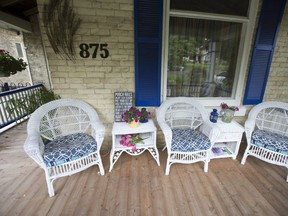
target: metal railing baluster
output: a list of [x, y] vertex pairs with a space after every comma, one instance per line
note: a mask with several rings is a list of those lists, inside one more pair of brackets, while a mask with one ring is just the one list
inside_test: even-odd
[[[18, 101], [22, 99], [26, 103], [25, 99], [28, 95], [32, 94], [33, 91], [37, 92], [44, 87], [41, 83], [36, 85], [19, 88], [13, 90], [2, 92], [0, 92], [0, 129], [1, 129], [17, 122], [17, 121], [21, 121], [26, 117], [27, 117], [32, 113], [29, 113], [25, 112], [25, 110], [21, 108], [17, 110], [13, 109], [13, 107], [10, 107], [10, 113], [8, 106], [12, 106], [12, 104], [8, 102], [12, 100]], [[12, 113], [11, 111], [12, 108]]]

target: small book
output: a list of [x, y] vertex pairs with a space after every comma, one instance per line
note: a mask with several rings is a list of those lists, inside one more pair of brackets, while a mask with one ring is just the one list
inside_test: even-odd
[[232, 153], [227, 147], [224, 147], [224, 151], [229, 154], [233, 154]]
[[213, 147], [212, 150], [213, 153], [218, 155], [226, 153], [222, 150], [224, 149], [220, 147]]
[[232, 154], [232, 152], [226, 147], [213, 147], [212, 150], [213, 153], [217, 155], [228, 154]]

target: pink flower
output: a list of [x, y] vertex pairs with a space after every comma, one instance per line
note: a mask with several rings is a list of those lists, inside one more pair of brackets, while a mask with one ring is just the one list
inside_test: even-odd
[[120, 140], [119, 141], [120, 144], [127, 147], [132, 147], [132, 149], [131, 149], [133, 153], [136, 151], [136, 145], [137, 143], [141, 143], [144, 144], [143, 140], [147, 138], [142, 138], [138, 135], [140, 134], [124, 134], [126, 135], [122, 135]]
[[221, 103], [221, 105], [220, 105], [222, 109], [222, 110], [229, 109], [235, 111], [239, 111], [239, 108], [235, 106], [229, 106], [225, 103]]
[[227, 109], [228, 107], [229, 106], [225, 103], [221, 103], [221, 108], [223, 109]]
[[122, 118], [124, 121], [129, 123], [135, 120], [136, 120], [136, 123], [141, 117], [141, 112], [134, 106], [133, 106], [129, 108], [130, 109], [126, 111], [122, 114]]
[[127, 139], [130, 138], [131, 138], [131, 134], [127, 134], [123, 136]]

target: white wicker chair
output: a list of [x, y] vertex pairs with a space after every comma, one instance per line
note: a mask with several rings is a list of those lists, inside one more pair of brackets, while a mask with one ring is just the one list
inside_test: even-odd
[[188, 164], [203, 161], [204, 163], [204, 171], [208, 172], [208, 167], [210, 152], [216, 138], [220, 133], [220, 129], [214, 124], [209, 121], [208, 114], [203, 106], [197, 101], [190, 98], [182, 97], [169, 99], [162, 103], [160, 107], [157, 110], [157, 121], [164, 135], [168, 154], [165, 174], [169, 176], [170, 166], [174, 163], [181, 163]]
[[[244, 154], [240, 164], [245, 164], [247, 156], [253, 156], [269, 163], [281, 166], [288, 168], [288, 103], [278, 102], [263, 102], [253, 107], [249, 113], [248, 118], [245, 123], [245, 131], [247, 142], [247, 147]], [[288, 183], [288, 174], [286, 180]]]
[[100, 175], [104, 175], [104, 170], [100, 155], [100, 149], [104, 138], [105, 130], [104, 126], [99, 119], [98, 115], [94, 108], [82, 101], [73, 99], [59, 99], [40, 106], [31, 116], [28, 122], [27, 129], [28, 135], [24, 145], [25, 152], [45, 171], [45, 175], [48, 188], [48, 192], [50, 197], [55, 195], [53, 185], [53, 181], [60, 177], [71, 175], [86, 169], [93, 165], [99, 165]]

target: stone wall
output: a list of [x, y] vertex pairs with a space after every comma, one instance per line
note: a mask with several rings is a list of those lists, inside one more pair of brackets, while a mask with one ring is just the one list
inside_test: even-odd
[[[40, 20], [40, 25], [50, 68], [53, 87], [55, 92], [63, 98], [77, 98], [85, 101], [91, 104], [97, 111], [106, 128], [106, 134], [104, 142], [104, 147], [110, 147], [111, 143], [111, 129], [114, 117], [114, 92], [119, 91], [134, 91], [134, 32], [133, 9], [133, 0], [75, 0], [71, 1], [75, 12], [82, 21], [80, 28], [76, 33], [74, 42], [74, 46], [76, 51], [75, 61], [66, 60], [55, 54], [48, 40], [43, 23], [43, 4], [49, 2], [46, 0], [37, 0]], [[276, 99], [287, 101], [287, 81], [287, 74], [284, 69], [287, 68], [287, 45], [288, 41], [287, 26], [287, 20], [288, 14], [286, 5], [286, 11], [282, 25], [279, 34], [279, 38], [275, 52], [265, 96], [265, 100]], [[95, 43], [100, 44], [107, 44], [109, 52], [109, 57], [104, 59], [97, 55], [96, 58], [81, 58], [79, 45], [84, 43], [89, 44]], [[158, 130], [157, 142], [158, 146], [163, 145], [164, 141], [162, 131]], [[236, 118], [243, 125], [247, 116]], [[149, 108], [155, 121], [155, 108]], [[248, 111], [252, 106], [247, 106]]]
[[268, 80], [265, 93], [264, 100], [265, 101], [275, 100], [284, 102], [288, 102], [288, 3], [286, 3], [286, 6], [280, 29], [278, 35], [278, 37], [274, 53]]
[[[4, 29], [0, 28], [0, 49], [3, 49], [9, 52], [13, 57], [17, 59], [18, 57], [17, 51], [15, 43], [18, 43], [23, 44], [23, 37], [22, 33], [17, 31], [13, 30]], [[24, 85], [26, 85], [26, 83], [31, 83], [30, 74], [29, 76], [29, 72], [27, 69], [25, 70], [17, 73], [8, 77], [0, 77], [0, 83], [1, 85], [6, 82], [10, 85], [13, 83], [17, 86], [20, 83]], [[27, 62], [27, 61], [24, 57], [24, 61]], [[25, 52], [25, 50], [22, 51]]]
[[[46, 49], [53, 86], [55, 93], [60, 94], [62, 98], [76, 98], [84, 100], [94, 106], [106, 127], [106, 135], [104, 145], [111, 145], [111, 129], [114, 118], [114, 92], [119, 91], [134, 91], [134, 32], [133, 9], [133, 0], [74, 0], [70, 2], [81, 21], [80, 29], [76, 32], [74, 44], [76, 54], [76, 58], [74, 62], [62, 58], [54, 53], [48, 40], [42, 20], [43, 14], [43, 4], [49, 2], [45, 0], [37, 0], [40, 19], [40, 24], [44, 42]], [[95, 43], [98, 44], [106, 44], [110, 55], [106, 58], [101, 58], [98, 51], [96, 58], [81, 58], [79, 45], [84, 43], [89, 44]], [[93, 53], [93, 48], [88, 51]]]
[[38, 19], [38, 15], [34, 15], [29, 17], [32, 28], [32, 33], [23, 33], [24, 43], [27, 48], [26, 50], [27, 56], [28, 61], [29, 61], [31, 77], [32, 81], [35, 85], [37, 83], [41, 83], [43, 84], [49, 89], [52, 87], [50, 82], [49, 75], [45, 54], [45, 52], [42, 41], [42, 36], [40, 30], [39, 22]]

